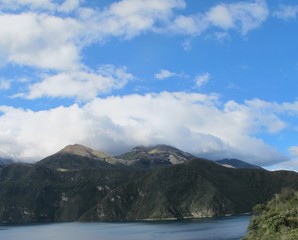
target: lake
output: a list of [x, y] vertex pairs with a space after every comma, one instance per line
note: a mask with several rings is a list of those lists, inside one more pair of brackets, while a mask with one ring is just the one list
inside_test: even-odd
[[159, 239], [166, 240], [237, 240], [244, 236], [249, 222], [249, 216], [234, 216], [230, 217], [215, 218], [200, 220], [174, 221], [144, 222], [116, 223], [82, 223], [78, 222], [72, 223], [61, 223], [17, 226], [0, 226], [0, 239], [3, 240], [117, 240], [155, 240]]

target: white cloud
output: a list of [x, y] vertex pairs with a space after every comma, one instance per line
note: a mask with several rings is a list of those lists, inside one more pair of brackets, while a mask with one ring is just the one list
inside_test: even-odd
[[126, 67], [117, 68], [111, 65], [105, 65], [98, 68], [96, 72], [88, 71], [79, 71], [65, 72], [59, 73], [55, 75], [48, 75], [44, 76], [42, 80], [29, 86], [29, 93], [23, 93], [23, 97], [30, 99], [45, 97], [54, 97], [63, 98], [61, 97], [75, 98], [79, 100], [89, 100], [99, 95], [105, 93], [109, 93], [111, 90], [123, 88], [128, 82], [134, 78], [134, 76], [126, 71]]
[[[209, 12], [185, 16], [176, 14], [175, 10], [186, 8], [185, 0], [153, 0], [149, 1], [143, 0], [124, 0], [112, 3], [102, 10], [83, 7], [80, 0], [68, 0], [59, 2], [47, 0], [40, 1], [32, 0], [1, 0], [3, 11], [0, 15], [0, 61], [4, 64], [10, 63], [46, 69], [62, 70], [79, 69], [84, 65], [80, 55], [83, 48], [92, 43], [105, 41], [111, 37], [129, 39], [146, 32], [151, 32], [172, 34], [199, 35], [206, 31], [211, 24], [225, 30], [236, 28], [244, 34], [261, 25], [268, 15], [268, 10], [264, 1], [246, 2], [214, 6]], [[65, 11], [63, 17], [58, 12]], [[19, 10], [13, 12], [7, 10]]]
[[48, 69], [55, 69], [60, 70], [77, 68], [80, 63], [79, 48], [76, 44], [77, 35], [80, 31], [80, 25], [76, 20], [68, 18], [63, 19], [58, 17], [41, 14], [29, 13], [24, 13], [20, 14], [1, 14], [0, 17], [0, 59], [6, 63], [15, 63], [21, 65], [29, 66]]
[[70, 12], [75, 10], [79, 8], [81, 0], [65, 0], [58, 9], [60, 10], [58, 11], [66, 12]]
[[254, 2], [247, 2], [235, 4], [230, 6], [230, 10], [236, 24], [242, 33], [243, 34], [247, 34], [248, 32], [261, 26], [262, 23], [268, 18], [269, 14], [269, 10], [268, 8], [265, 0], [257, 0]]
[[214, 25], [224, 29], [228, 29], [234, 27], [234, 20], [228, 6], [223, 5], [219, 5], [214, 7], [207, 13], [207, 17], [210, 22]]
[[163, 92], [159, 94], [133, 95], [118, 97], [97, 98], [80, 107], [76, 105], [35, 112], [29, 110], [0, 106], [0, 140], [2, 155], [24, 160], [37, 160], [59, 150], [69, 143], [80, 143], [110, 153], [121, 153], [137, 145], [147, 145], [164, 143], [172, 145], [189, 152], [209, 158], [215, 159], [227, 157], [235, 157], [249, 162], [266, 166], [288, 160], [288, 159], [276, 150], [263, 142], [260, 138], [256, 137], [259, 133], [270, 134], [285, 129], [286, 125], [279, 126], [282, 121], [279, 115], [293, 114], [290, 107], [297, 103], [276, 104], [259, 100], [252, 100], [242, 104], [234, 102], [218, 103], [218, 96], [192, 93], [177, 92], [175, 93]]
[[184, 0], [163, 0], [165, 1], [153, 0], [149, 1], [143, 0], [121, 0], [123, 1], [116, 2], [112, 4], [102, 12], [94, 12], [93, 16], [88, 21], [88, 25], [92, 32], [96, 32], [96, 39], [104, 39], [108, 37], [119, 37], [129, 39], [139, 35], [144, 32], [151, 31], [160, 31], [172, 17], [174, 9], [181, 9], [186, 6]]
[[44, 111], [34, 112], [30, 110], [19, 109], [10, 107], [0, 107], [0, 111], [4, 113], [0, 118], [1, 126], [0, 125], [1, 132], [0, 136], [1, 154], [17, 159], [29, 161], [36, 160], [46, 155], [50, 152], [58, 148], [62, 145], [70, 143], [74, 140], [78, 141], [85, 138], [85, 133], [81, 131], [84, 131], [89, 120], [83, 116], [83, 111], [76, 105], [69, 107], [60, 107], [55, 109]]
[[247, 122], [250, 128], [249, 132], [253, 133], [262, 132], [267, 132], [273, 134], [279, 132], [283, 130], [287, 127], [287, 123], [279, 117], [283, 112], [287, 112], [293, 114], [294, 112], [293, 110], [289, 110], [289, 106], [293, 107], [297, 103], [291, 103], [288, 107], [286, 103], [281, 105], [276, 103], [267, 102], [259, 99], [253, 99], [251, 100], [245, 101], [245, 104], [239, 104], [233, 101], [229, 101], [225, 106], [227, 111], [237, 112], [245, 113], [245, 116], [252, 116], [252, 118], [242, 119], [242, 120]]
[[276, 164], [269, 168], [271, 170], [285, 170], [294, 171], [298, 172], [298, 146], [292, 146], [288, 148], [289, 153], [290, 157], [291, 158], [287, 161]]
[[51, 0], [0, 0], [0, 9], [5, 10], [19, 10], [23, 8], [28, 8], [34, 10], [53, 10], [55, 9], [57, 5]]
[[204, 73], [204, 74], [197, 76], [195, 80], [196, 87], [200, 87], [208, 83], [210, 79], [210, 74], [208, 73]]
[[274, 16], [281, 19], [286, 20], [293, 18], [295, 19], [297, 17], [298, 11], [298, 5], [279, 5], [279, 9], [274, 12], [273, 13]]
[[3, 10], [18, 11], [26, 9], [26, 10], [29, 9], [33, 11], [44, 11], [55, 12], [53, 11], [68, 12], [73, 11], [77, 9], [82, 1], [83, 0], [64, 0], [60, 1], [52, 0], [0, 0], [0, 9]]
[[155, 74], [155, 78], [159, 80], [164, 80], [164, 79], [180, 75], [178, 74], [165, 69], [161, 69], [160, 72], [159, 72]]
[[224, 31], [234, 30], [238, 31], [243, 35], [261, 26], [263, 22], [268, 18], [269, 12], [266, 2], [263, 0], [258, 0], [254, 1], [243, 1], [235, 3], [225, 4], [219, 4], [214, 6], [204, 13], [198, 13], [194, 15], [176, 15], [173, 21], [172, 20], [166, 30], [173, 34], [181, 34], [193, 36], [197, 36], [202, 34], [208, 31], [213, 26], [214, 26]]
[[269, 11], [265, 1], [263, 0], [257, 0], [253, 2], [245, 2], [245, 1], [237, 3], [225, 4], [218, 5], [212, 8], [207, 14], [207, 18], [213, 25], [221, 28], [226, 30], [233, 29], [233, 28], [237, 29], [244, 35], [250, 31], [260, 26], [267, 18], [269, 14]]
[[187, 35], [194, 36], [202, 34], [207, 28], [208, 26], [208, 21], [205, 20], [204, 17], [198, 14], [198, 15], [183, 16], [181, 15], [176, 17], [168, 28], [168, 30], [170, 33]]

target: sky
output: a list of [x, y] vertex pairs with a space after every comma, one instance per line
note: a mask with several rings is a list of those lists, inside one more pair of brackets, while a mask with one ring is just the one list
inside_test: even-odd
[[35, 162], [58, 151], [67, 145], [77, 143], [114, 155], [119, 154], [139, 145], [167, 144], [198, 156], [210, 159], [237, 158], [272, 170], [283, 169], [298, 171], [298, 100], [297, 96], [298, 82], [298, 2], [293, 0], [220, 0], [149, 0], [0, 0], [0, 157], [25, 162]]

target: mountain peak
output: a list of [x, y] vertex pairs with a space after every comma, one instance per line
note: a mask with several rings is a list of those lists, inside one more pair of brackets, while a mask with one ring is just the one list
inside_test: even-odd
[[166, 152], [173, 151], [177, 152], [175, 151], [179, 151], [183, 152], [182, 151], [172, 146], [163, 144], [157, 144], [159, 145], [147, 146], [138, 146], [132, 149], [132, 151], [138, 151], [155, 152]]
[[184, 163], [194, 157], [194, 156], [188, 153], [168, 145], [164, 145], [160, 144], [161, 145], [149, 146], [138, 146], [132, 149], [131, 152], [128, 152], [117, 157], [122, 159], [129, 160], [133, 160], [135, 164], [138, 164], [147, 167], [159, 166], [177, 164]]
[[74, 145], [69, 145], [65, 147], [56, 153], [52, 155], [45, 158], [38, 162], [39, 165], [43, 165], [52, 168], [58, 169], [69, 170], [89, 168], [113, 168], [114, 166], [119, 164], [126, 165], [127, 161], [121, 159], [117, 159], [103, 152], [97, 151], [83, 145], [79, 144], [72, 144]]
[[94, 150], [90, 148], [80, 144], [76, 144], [72, 145], [69, 145], [64, 148], [57, 153], [68, 154], [76, 155], [84, 157], [95, 158], [105, 159], [110, 158], [110, 156], [102, 152]]

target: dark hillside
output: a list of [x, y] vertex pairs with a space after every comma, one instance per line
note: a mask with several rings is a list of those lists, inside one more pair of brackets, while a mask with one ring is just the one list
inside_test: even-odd
[[[145, 219], [173, 219], [207, 217], [251, 212], [254, 205], [266, 202], [276, 193], [285, 187], [298, 189], [298, 173], [285, 171], [271, 172], [261, 169], [237, 169], [224, 167], [212, 161], [196, 158], [181, 151], [175, 154], [180, 157], [185, 156], [189, 157], [184, 163], [176, 164], [169, 164], [162, 167], [137, 168], [128, 164], [119, 163], [111, 157], [98, 153], [94, 156], [95, 151], [80, 147], [71, 153], [59, 152], [35, 164], [11, 164], [0, 168], [0, 222], [7, 223], [49, 222], [62, 221], [127, 221]], [[150, 149], [148, 155], [150, 163], [156, 159], [161, 160], [165, 157], [165, 161], [174, 154], [172, 149], [162, 147], [161, 149]], [[148, 149], [141, 155], [145, 158]], [[100, 156], [106, 156], [103, 160]]]

